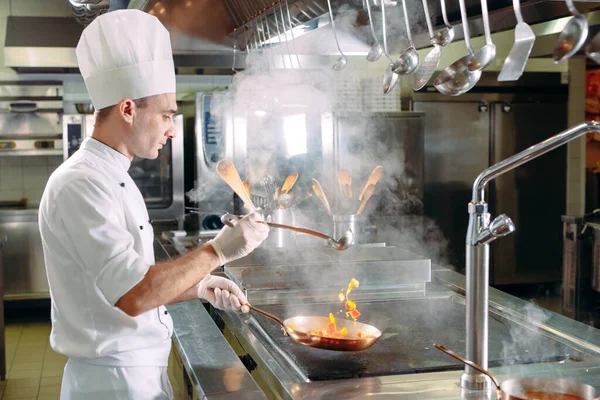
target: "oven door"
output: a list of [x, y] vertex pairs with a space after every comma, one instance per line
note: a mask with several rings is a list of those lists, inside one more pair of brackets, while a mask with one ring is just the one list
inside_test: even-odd
[[184, 175], [183, 144], [183, 115], [175, 115], [174, 122], [177, 133], [175, 138], [168, 141], [159, 154], [158, 158], [153, 160], [136, 158], [132, 163], [129, 172], [143, 196], [151, 219], [157, 232], [157, 224], [169, 229], [183, 229], [184, 203], [184, 184], [183, 179]]

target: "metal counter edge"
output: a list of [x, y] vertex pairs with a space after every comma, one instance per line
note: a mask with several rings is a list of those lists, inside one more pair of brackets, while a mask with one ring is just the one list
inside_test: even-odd
[[[173, 343], [179, 354], [185, 371], [199, 398], [209, 400], [240, 399], [249, 400], [268, 399], [265, 395], [225, 338], [199, 299], [166, 306], [171, 316], [174, 324]], [[171, 259], [170, 253], [160, 241], [156, 238], [154, 247], [157, 262]]]

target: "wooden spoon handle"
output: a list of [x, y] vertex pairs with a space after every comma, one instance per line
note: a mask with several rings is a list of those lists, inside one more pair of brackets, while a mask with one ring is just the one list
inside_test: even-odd
[[238, 172], [235, 166], [231, 160], [222, 160], [217, 163], [216, 168], [217, 172], [222, 178], [230, 187], [252, 211], [256, 209], [254, 205], [245, 189]]

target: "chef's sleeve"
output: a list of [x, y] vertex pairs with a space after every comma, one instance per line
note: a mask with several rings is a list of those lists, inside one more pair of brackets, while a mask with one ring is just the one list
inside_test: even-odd
[[130, 232], [126, 230], [122, 206], [105, 184], [93, 178], [87, 177], [77, 179], [65, 185], [57, 196], [57, 209], [76, 252], [83, 262], [84, 273], [90, 274], [109, 303], [114, 306], [119, 299], [142, 280], [150, 267], [143, 258], [134, 248], [134, 239]]

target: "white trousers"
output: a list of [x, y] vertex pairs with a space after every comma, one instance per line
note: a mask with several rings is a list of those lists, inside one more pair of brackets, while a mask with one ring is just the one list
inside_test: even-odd
[[61, 389], [60, 400], [172, 400], [174, 396], [168, 377], [166, 367], [117, 367], [93, 365], [82, 361], [69, 359], [65, 366]]

